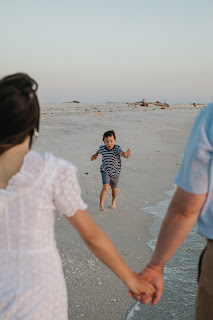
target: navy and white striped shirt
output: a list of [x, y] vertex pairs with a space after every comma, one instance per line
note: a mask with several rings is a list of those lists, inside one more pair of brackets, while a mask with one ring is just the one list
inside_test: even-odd
[[122, 150], [120, 146], [118, 145], [114, 145], [114, 146], [110, 151], [105, 145], [101, 145], [98, 151], [98, 153], [102, 155], [102, 164], [100, 168], [100, 171], [105, 172], [110, 176], [114, 177], [118, 177], [120, 173], [121, 169], [121, 160], [120, 153]]

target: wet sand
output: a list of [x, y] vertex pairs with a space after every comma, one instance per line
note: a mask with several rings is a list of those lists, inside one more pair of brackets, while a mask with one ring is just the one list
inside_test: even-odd
[[[91, 105], [72, 103], [52, 104], [42, 105], [40, 135], [34, 147], [35, 150], [42, 152], [48, 151], [57, 156], [68, 160], [78, 167], [78, 176], [82, 191], [82, 197], [88, 205], [88, 211], [97, 224], [103, 229], [112, 240], [123, 258], [134, 271], [140, 271], [149, 259], [151, 251], [146, 244], [150, 238], [149, 227], [152, 222], [152, 217], [139, 209], [154, 204], [166, 198], [165, 191], [172, 189], [174, 177], [178, 170], [188, 135], [194, 120], [202, 106], [184, 105], [174, 105], [164, 109], [154, 105], [146, 107], [117, 103], [112, 103], [100, 105]], [[58, 247], [61, 255], [68, 292], [69, 314], [69, 319], [76, 320], [82, 319], [91, 320], [125, 320], [128, 311], [136, 302], [129, 297], [127, 290], [118, 278], [100, 262], [89, 251], [75, 231], [64, 218], [57, 220], [58, 216], [56, 216], [55, 228]], [[108, 194], [105, 203], [105, 213], [98, 212], [99, 196], [102, 186], [100, 171], [101, 155], [96, 161], [90, 162], [91, 155], [97, 151], [102, 142], [102, 137], [104, 132], [112, 129], [116, 132], [117, 142], [124, 150], [129, 148], [133, 151], [129, 159], [122, 158], [122, 169], [118, 187], [117, 210], [111, 210], [111, 194]]]

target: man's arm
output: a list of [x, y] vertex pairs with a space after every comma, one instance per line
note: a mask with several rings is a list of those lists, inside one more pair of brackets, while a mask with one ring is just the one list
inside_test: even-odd
[[127, 158], [131, 155], [131, 150], [130, 149], [126, 149], [128, 150], [124, 152], [125, 151], [121, 151], [120, 154], [122, 157]]
[[[189, 193], [178, 187], [175, 194], [172, 199], [170, 204], [166, 215], [162, 224], [158, 238], [155, 250], [152, 256], [150, 261], [142, 272], [141, 274], [156, 287], [156, 292], [152, 300], [152, 304], [155, 305], [160, 300], [163, 290], [164, 285], [163, 282], [163, 270], [166, 263], [172, 256], [178, 248], [182, 243], [190, 231], [195, 223], [202, 208], [205, 202], [207, 194], [195, 194]], [[139, 297], [139, 295], [136, 299], [143, 302], [143, 296]]]

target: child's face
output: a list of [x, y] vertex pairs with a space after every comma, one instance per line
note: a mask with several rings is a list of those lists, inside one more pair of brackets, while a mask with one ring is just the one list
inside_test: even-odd
[[104, 144], [106, 145], [107, 149], [111, 150], [114, 146], [116, 141], [117, 140], [113, 137], [115, 136], [108, 136], [110, 137], [105, 137], [104, 140]]

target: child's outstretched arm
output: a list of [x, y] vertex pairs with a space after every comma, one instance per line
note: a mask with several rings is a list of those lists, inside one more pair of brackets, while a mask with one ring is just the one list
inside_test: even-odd
[[86, 211], [82, 210], [78, 210], [74, 216], [67, 218], [69, 221], [78, 232], [91, 251], [106, 265], [120, 278], [129, 289], [132, 293], [137, 294], [146, 293], [147, 296], [152, 297], [155, 291], [154, 287], [141, 276], [134, 273], [130, 269], [122, 259], [118, 252], [111, 241], [103, 231], [94, 222]]
[[121, 151], [120, 154], [122, 157], [127, 158], [131, 155], [131, 150], [129, 149], [126, 150], [128, 151]]
[[92, 155], [91, 160], [92, 161], [97, 159], [99, 152], [98, 154], [98, 150], [96, 153]]

